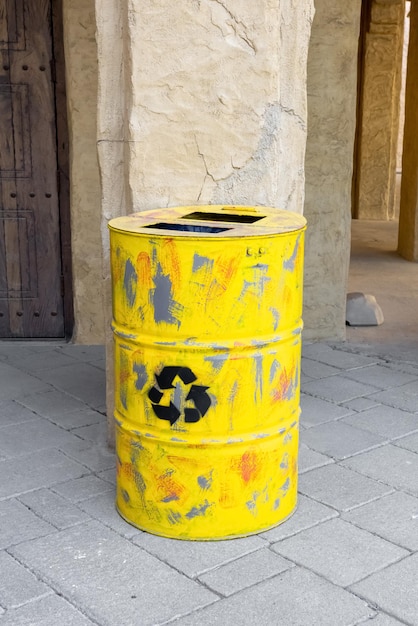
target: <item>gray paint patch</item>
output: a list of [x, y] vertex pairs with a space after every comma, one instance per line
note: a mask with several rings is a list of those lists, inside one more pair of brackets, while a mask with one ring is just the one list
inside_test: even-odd
[[138, 279], [136, 271], [129, 258], [125, 263], [124, 286], [125, 293], [129, 304], [132, 307], [135, 301], [136, 295], [137, 281]]
[[211, 505], [206, 499], [205, 501], [201, 506], [197, 507], [193, 507], [186, 515], [187, 519], [192, 519], [198, 516], [203, 516]]
[[193, 259], [193, 265], [192, 269], [193, 273], [194, 273], [203, 268], [205, 268], [208, 270], [212, 269], [214, 261], [213, 260], [195, 253]]
[[163, 273], [161, 265], [158, 262], [156, 274], [153, 279], [155, 286], [151, 297], [154, 311], [154, 319], [156, 323], [163, 322], [180, 325], [180, 321], [171, 313], [178, 305], [172, 300], [172, 285], [170, 277]]
[[137, 379], [135, 382], [135, 386], [137, 390], [141, 391], [147, 382], [148, 378], [145, 365], [143, 364], [134, 363], [133, 367], [134, 371], [137, 375]]
[[213, 478], [213, 469], [208, 476], [204, 476], [204, 475], [198, 477], [197, 480], [199, 485], [202, 489], [207, 490], [212, 486]]
[[296, 240], [294, 249], [292, 254], [291, 257], [283, 262], [283, 265], [286, 270], [293, 271], [295, 266], [295, 263], [299, 247], [300, 239], [300, 235], [299, 235]]

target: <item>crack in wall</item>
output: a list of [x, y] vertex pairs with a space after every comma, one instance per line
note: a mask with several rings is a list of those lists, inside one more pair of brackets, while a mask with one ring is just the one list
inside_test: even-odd
[[[254, 56], [257, 52], [256, 45], [249, 35], [245, 24], [235, 16], [231, 10], [220, 0], [207, 0], [209, 6], [215, 4], [219, 6], [227, 17], [223, 20], [223, 24], [220, 24], [214, 21], [214, 16], [212, 11], [211, 14], [211, 23], [220, 30], [223, 36], [230, 44], [231, 35], [236, 40], [236, 44]], [[232, 29], [233, 33], [226, 31]]]

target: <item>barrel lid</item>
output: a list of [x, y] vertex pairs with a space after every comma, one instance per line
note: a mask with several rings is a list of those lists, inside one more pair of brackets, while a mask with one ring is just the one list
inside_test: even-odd
[[306, 220], [302, 215], [276, 208], [259, 206], [215, 205], [193, 205], [177, 207], [153, 209], [111, 219], [108, 225], [111, 230], [130, 233], [135, 235], [181, 237], [210, 237], [223, 238], [271, 235], [301, 230], [306, 227]]

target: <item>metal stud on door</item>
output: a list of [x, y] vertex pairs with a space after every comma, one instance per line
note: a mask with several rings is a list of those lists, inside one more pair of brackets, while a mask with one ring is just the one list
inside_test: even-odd
[[115, 360], [117, 479], [117, 509], [128, 522], [151, 533], [182, 539], [218, 539], [249, 535], [279, 524], [293, 512], [296, 507], [303, 252], [305, 220], [301, 215], [266, 207], [214, 206], [152, 210], [110, 221]]

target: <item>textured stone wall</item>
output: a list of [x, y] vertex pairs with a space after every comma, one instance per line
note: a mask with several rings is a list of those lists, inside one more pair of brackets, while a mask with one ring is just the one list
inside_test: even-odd
[[305, 297], [304, 310], [305, 338], [345, 338], [345, 311], [347, 279], [350, 253], [351, 211], [351, 187], [356, 116], [357, 58], [361, 0], [315, 0], [316, 11], [313, 23], [308, 62], [308, 136], [306, 152], [306, 189], [304, 214], [308, 221], [305, 263]]
[[242, 0], [205, 0], [177, 3], [167, 0], [135, 0], [129, 4], [128, 41], [131, 64], [127, 85], [132, 90], [129, 114], [129, 184], [135, 210], [197, 203], [264, 204], [302, 212], [304, 191], [303, 165], [306, 136], [306, 60], [313, 3], [309, 0], [262, 0], [252, 3]]
[[396, 173], [397, 144], [399, 124], [399, 109], [401, 82], [402, 50], [405, 6], [405, 0], [373, 0], [370, 25], [365, 40], [364, 74], [363, 79], [359, 138], [358, 187], [355, 216], [361, 219], [391, 219], [394, 214], [394, 200]]
[[101, 196], [99, 169], [97, 157], [97, 48], [95, 38], [95, 9], [94, 0], [63, 0], [64, 37], [70, 153], [70, 191], [74, 305], [75, 325], [73, 340], [79, 343], [102, 343], [104, 330], [102, 287]]

